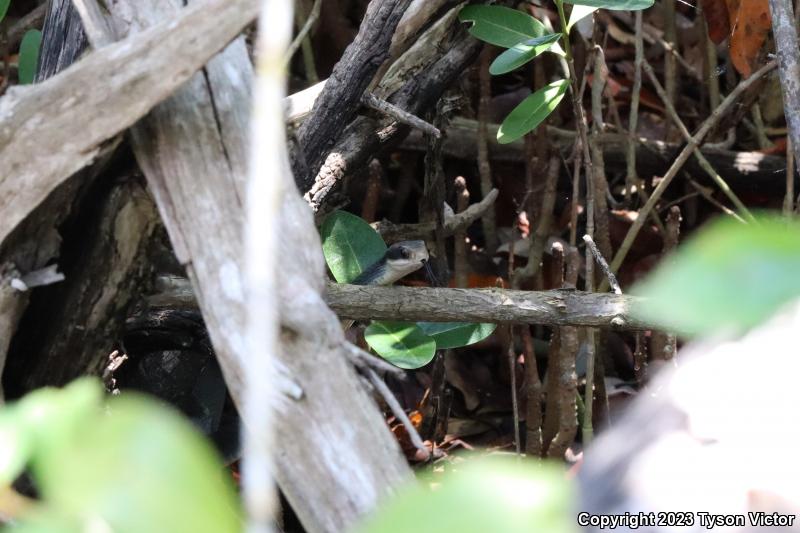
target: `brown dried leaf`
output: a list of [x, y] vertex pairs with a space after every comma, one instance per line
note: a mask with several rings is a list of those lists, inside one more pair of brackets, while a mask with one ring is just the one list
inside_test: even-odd
[[730, 25], [732, 29], [729, 50], [732, 63], [738, 72], [745, 78], [751, 75], [754, 64], [771, 28], [771, 19], [768, 0], [727, 0]]
[[701, 0], [703, 12], [708, 28], [708, 33], [711, 40], [717, 45], [730, 35], [730, 22], [726, 0]]

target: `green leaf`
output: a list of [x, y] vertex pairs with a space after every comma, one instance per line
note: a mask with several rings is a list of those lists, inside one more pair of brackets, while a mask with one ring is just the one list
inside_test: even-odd
[[352, 214], [341, 210], [334, 212], [327, 217], [320, 230], [323, 252], [326, 262], [334, 277], [338, 283], [348, 283], [355, 279], [366, 268], [382, 258], [388, 248], [378, 233], [364, 220]]
[[513, 533], [547, 532], [552, 533], [579, 533], [572, 504], [576, 497], [572, 485], [561, 468], [548, 464], [541, 464], [534, 461], [495, 456], [478, 460], [468, 458], [465, 462], [453, 467], [443, 475], [430, 474], [407, 486], [370, 520], [356, 531], [360, 533], [441, 533], [445, 532], [474, 533], [494, 532]]
[[574, 25], [587, 16], [588, 16], [595, 12], [599, 8], [597, 7], [583, 5], [577, 4], [572, 8], [567, 26], [567, 32], [569, 33]]
[[654, 4], [654, 0], [562, 0], [566, 3], [593, 7], [611, 10], [632, 10], [630, 11], [643, 10], [649, 8]]
[[18, 64], [18, 78], [20, 84], [28, 84], [33, 83], [36, 74], [42, 38], [42, 32], [38, 30], [29, 30], [24, 35], [20, 45]]
[[642, 283], [634, 288], [633, 292], [646, 298], [634, 311], [643, 318], [658, 323], [665, 329], [690, 335], [707, 334], [723, 331], [740, 331], [763, 321], [785, 304], [800, 295], [800, 223], [765, 217], [757, 223], [742, 225], [728, 218], [711, 223], [679, 248], [673, 257], [662, 262], [661, 266]]
[[194, 531], [204, 533], [241, 531], [241, 522], [234, 490], [214, 450], [187, 420], [156, 401], [131, 393], [113, 399], [105, 405], [99, 380], [80, 379], [63, 389], [40, 389], [0, 410], [0, 473], [7, 478], [27, 463], [42, 497], [30, 515], [21, 520], [22, 531], [85, 531], [88, 524], [105, 531]]
[[68, 442], [40, 458], [34, 469], [37, 483], [46, 504], [69, 515], [80, 517], [84, 524], [103, 523], [109, 531], [190, 531], [201, 533], [241, 531], [241, 521], [233, 487], [213, 449], [191, 425], [178, 414], [153, 400], [131, 393], [111, 399], [105, 412], [98, 406], [90, 423], [81, 425]]
[[366, 341], [372, 349], [382, 357], [396, 366], [406, 369], [416, 369], [428, 364], [434, 357], [436, 349], [436, 342], [430, 337], [415, 323], [401, 322], [384, 322], [374, 321], [366, 329], [364, 335]]
[[4, 19], [7, 13], [8, 9], [10, 5], [10, 0], [0, 0], [0, 23]]
[[480, 341], [491, 335], [496, 328], [496, 324], [485, 323], [481, 324], [471, 323], [445, 323], [419, 322], [418, 325], [423, 332], [435, 340], [437, 349], [443, 349], [456, 348], [470, 345]]
[[492, 75], [500, 75], [511, 71], [525, 64], [540, 54], [553, 48], [553, 44], [561, 37], [562, 33], [549, 33], [536, 38], [529, 39], [515, 45], [504, 52], [495, 59], [491, 65], [489, 70]]
[[564, 95], [569, 85], [569, 81], [564, 79], [549, 84], [530, 95], [517, 106], [506, 118], [498, 130], [497, 137], [499, 143], [506, 144], [518, 139], [534, 129], [557, 107]]
[[9, 407], [0, 412], [0, 481], [5, 485], [10, 485], [22, 472], [33, 451], [33, 440], [30, 433], [22, 430], [22, 423], [18, 416], [19, 410]]
[[510, 48], [521, 42], [549, 33], [543, 24], [534, 18], [518, 10], [500, 6], [480, 5], [465, 6], [460, 12], [459, 17], [460, 22], [474, 22], [469, 30], [470, 34], [479, 39], [488, 43], [506, 48]]

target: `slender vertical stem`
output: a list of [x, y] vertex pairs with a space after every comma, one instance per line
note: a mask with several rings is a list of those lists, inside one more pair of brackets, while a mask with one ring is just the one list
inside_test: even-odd
[[267, 533], [273, 531], [277, 502], [273, 478], [274, 464], [273, 406], [277, 403], [272, 397], [276, 392], [275, 362], [277, 358], [279, 327], [277, 294], [278, 218], [283, 192], [283, 176], [291, 175], [283, 123], [286, 71], [283, 59], [291, 38], [293, 7], [292, 0], [262, 0], [258, 46], [251, 147], [250, 164], [246, 203], [245, 247], [247, 291], [247, 324], [246, 328], [247, 358], [243, 361], [245, 382], [243, 407], [244, 435], [243, 481], [244, 501], [248, 516], [248, 530], [252, 533]]
[[[567, 26], [567, 21], [562, 0], [555, 0], [559, 15], [563, 34], [562, 39], [570, 76], [571, 98], [581, 145], [584, 162], [586, 189], [586, 232], [590, 237], [594, 238], [594, 186], [592, 162], [589, 145], [586, 118], [579, 98], [578, 81], [574, 64]], [[586, 408], [583, 428], [584, 444], [588, 446], [593, 434], [591, 423], [592, 409], [594, 365], [594, 330], [590, 328], [586, 331], [587, 355], [587, 363]], [[591, 293], [594, 289], [594, 263], [591, 254], [586, 253], [586, 279], [585, 290]]]
[[635, 51], [634, 74], [634, 82], [632, 90], [630, 111], [629, 114], [627, 154], [626, 160], [627, 166], [625, 196], [625, 202], [629, 207], [631, 204], [631, 192], [634, 186], [638, 189], [640, 188], [636, 167], [636, 135], [638, 123], [638, 113], [640, 98], [642, 79], [641, 68], [643, 57], [643, 52], [642, 11], [638, 10], [635, 14]]
[[[477, 136], [478, 148], [478, 163], [482, 198], [487, 196], [493, 187], [491, 168], [489, 160], [488, 141], [489, 106], [491, 95], [491, 86], [489, 68], [490, 49], [485, 45], [480, 57], [479, 75], [480, 79], [480, 93], [478, 107], [478, 132]], [[494, 206], [490, 206], [482, 217], [482, 222], [484, 233], [485, 248], [489, 255], [494, 254], [497, 248], [497, 236]]]

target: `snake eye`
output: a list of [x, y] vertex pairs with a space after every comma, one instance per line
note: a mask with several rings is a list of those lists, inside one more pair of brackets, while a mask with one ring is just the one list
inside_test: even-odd
[[400, 250], [400, 254], [403, 259], [408, 259], [411, 257], [411, 253], [409, 249], [404, 247], [403, 246]]

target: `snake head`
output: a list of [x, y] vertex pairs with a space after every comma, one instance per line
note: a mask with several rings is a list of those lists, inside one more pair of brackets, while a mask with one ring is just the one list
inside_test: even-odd
[[403, 271], [407, 274], [416, 270], [423, 266], [429, 260], [429, 254], [423, 240], [414, 240], [412, 241], [403, 241], [392, 244], [386, 252], [385, 257], [387, 264], [392, 270], [398, 271]]
[[391, 245], [380, 260], [363, 271], [352, 283], [359, 285], [389, 285], [401, 278], [419, 269], [427, 263], [429, 256], [425, 243], [421, 239], [412, 241], [402, 241]]

